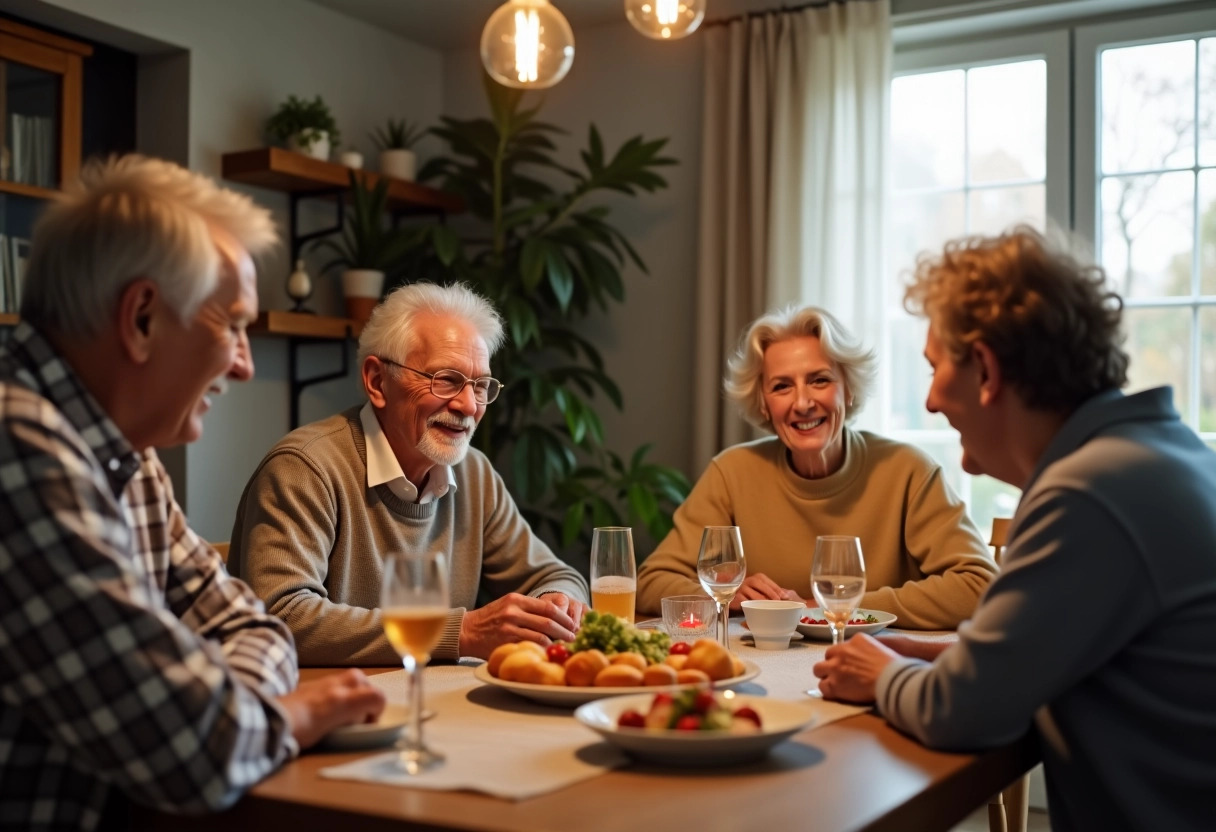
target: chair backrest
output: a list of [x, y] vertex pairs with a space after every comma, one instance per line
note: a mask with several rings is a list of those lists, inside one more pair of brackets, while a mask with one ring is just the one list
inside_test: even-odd
[[992, 527], [989, 545], [993, 547], [995, 560], [1000, 564], [1002, 558], [1003, 552], [1006, 542], [1008, 530], [1011, 518], [994, 518], [992, 522]]
[[218, 543], [210, 543], [211, 547], [220, 555], [225, 564], [227, 562], [229, 550], [229, 542], [222, 542]]

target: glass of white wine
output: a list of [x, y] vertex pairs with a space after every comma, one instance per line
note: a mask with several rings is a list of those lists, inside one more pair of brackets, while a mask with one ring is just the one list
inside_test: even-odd
[[810, 576], [813, 594], [831, 628], [833, 645], [842, 643], [846, 626], [858, 607], [866, 587], [866, 574], [860, 539], [854, 536], [818, 536]]
[[634, 623], [636, 595], [636, 564], [630, 527], [596, 527], [593, 532], [590, 566], [592, 608], [598, 612], [612, 614], [630, 623]]
[[716, 602], [719, 638], [724, 647], [729, 648], [729, 604], [746, 577], [746, 564], [739, 526], [707, 526], [704, 530], [698, 557], [697, 568], [700, 584]]
[[401, 767], [409, 774], [417, 774], [443, 762], [444, 756], [425, 745], [422, 733], [422, 672], [444, 631], [450, 607], [446, 561], [442, 554], [434, 552], [411, 552], [391, 555], [386, 559], [381, 598], [383, 624], [387, 638], [401, 657], [409, 682], [410, 723], [408, 732], [399, 745]]

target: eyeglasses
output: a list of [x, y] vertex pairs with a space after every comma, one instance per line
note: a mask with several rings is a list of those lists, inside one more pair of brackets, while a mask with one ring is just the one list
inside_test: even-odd
[[467, 384], [472, 384], [476, 401], [481, 404], [488, 404], [494, 402], [505, 385], [491, 377], [470, 378], [455, 370], [446, 369], [431, 373], [419, 370], [381, 356], [377, 356], [382, 362], [408, 370], [430, 379], [430, 391], [435, 396], [444, 399], [453, 399], [459, 395]]

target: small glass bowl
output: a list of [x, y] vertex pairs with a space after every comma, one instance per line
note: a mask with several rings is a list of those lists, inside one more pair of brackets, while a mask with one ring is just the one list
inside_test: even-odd
[[661, 602], [664, 628], [674, 642], [691, 642], [701, 638], [713, 638], [716, 624], [716, 604], [708, 595], [680, 595], [663, 598]]

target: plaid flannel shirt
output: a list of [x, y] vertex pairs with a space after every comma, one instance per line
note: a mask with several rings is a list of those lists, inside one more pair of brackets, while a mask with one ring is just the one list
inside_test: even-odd
[[50, 344], [31, 327], [22, 323], [0, 350], [0, 806], [0, 828], [93, 830], [115, 788], [131, 799], [168, 811], [198, 812], [231, 806], [242, 792], [298, 752], [285, 714], [274, 698], [295, 688], [298, 672], [291, 634], [279, 620], [269, 615], [246, 585], [228, 575], [217, 554], [190, 530], [155, 451], [137, 453]]

